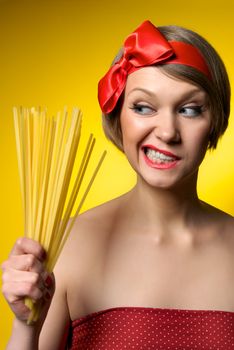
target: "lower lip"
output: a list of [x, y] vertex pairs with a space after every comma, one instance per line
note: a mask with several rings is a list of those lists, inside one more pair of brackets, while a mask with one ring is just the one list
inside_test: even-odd
[[170, 169], [175, 167], [178, 163], [179, 161], [178, 159], [174, 161], [166, 163], [156, 163], [152, 161], [144, 154], [144, 159], [147, 164], [148, 165], [153, 168], [164, 170]]

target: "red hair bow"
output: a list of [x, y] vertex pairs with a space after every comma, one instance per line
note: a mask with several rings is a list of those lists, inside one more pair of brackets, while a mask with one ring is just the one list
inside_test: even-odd
[[127, 38], [124, 43], [124, 52], [122, 58], [112, 66], [103, 78], [99, 81], [98, 88], [98, 99], [103, 113], [107, 114], [113, 111], [126, 85], [127, 76], [131, 73], [140, 68], [147, 66], [159, 64], [169, 64], [173, 63], [189, 65], [199, 70], [209, 77], [210, 73], [205, 61], [198, 50], [198, 49], [191, 45], [183, 42], [168, 42], [156, 27], [149, 21], [145, 21], [131, 34]]

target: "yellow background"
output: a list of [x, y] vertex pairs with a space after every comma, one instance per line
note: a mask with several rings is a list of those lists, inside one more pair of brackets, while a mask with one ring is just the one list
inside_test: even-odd
[[[135, 178], [123, 155], [106, 141], [101, 130], [100, 112], [96, 96], [98, 79], [104, 74], [126, 35], [136, 28], [143, 20], [148, 19], [157, 25], [175, 24], [187, 27], [200, 33], [211, 42], [223, 58], [228, 70], [232, 82], [234, 75], [234, 55], [233, 40], [234, 36], [233, 15], [234, 6], [233, 1], [199, 0], [192, 2], [187, 0], [167, 1], [149, 0], [145, 1], [129, 0], [76, 0], [52, 1], [48, 0], [8, 1], [0, 1], [0, 149], [1, 179], [0, 183], [1, 205], [0, 262], [6, 258], [16, 238], [23, 234], [23, 228], [12, 114], [12, 107], [21, 105], [26, 106], [47, 106], [50, 114], [54, 114], [66, 104], [71, 111], [72, 106], [79, 106], [84, 114], [83, 138], [86, 139], [90, 130], [97, 138], [97, 147], [94, 155], [95, 161], [105, 147], [108, 151], [108, 156], [83, 209], [92, 207], [124, 192], [134, 184]], [[232, 115], [229, 128], [219, 145], [218, 150], [207, 156], [202, 166], [199, 181], [199, 192], [202, 199], [234, 215], [234, 188], [233, 184], [234, 172], [233, 152], [234, 146], [234, 121]], [[0, 349], [4, 349], [9, 336], [12, 316], [2, 295], [0, 301]]]

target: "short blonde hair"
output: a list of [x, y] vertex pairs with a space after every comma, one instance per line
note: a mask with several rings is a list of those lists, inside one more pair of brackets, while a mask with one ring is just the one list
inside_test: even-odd
[[[222, 60], [213, 47], [200, 35], [190, 30], [177, 26], [162, 26], [157, 28], [164, 36], [169, 41], [181, 41], [192, 45], [199, 49], [205, 60], [210, 71], [211, 79], [210, 79], [205, 75], [192, 67], [179, 64], [173, 64], [157, 65], [164, 73], [177, 78], [181, 80], [190, 82], [202, 88], [208, 95], [212, 118], [212, 123], [209, 140], [208, 149], [215, 149], [220, 137], [225, 131], [228, 125], [228, 120], [230, 112], [230, 84], [226, 69]], [[123, 152], [122, 135], [120, 120], [120, 113], [122, 102], [122, 98], [120, 98], [116, 107], [110, 114], [103, 114], [102, 116], [103, 128], [106, 136], [110, 140]], [[122, 57], [123, 53], [122, 47], [113, 62], [112, 65]]]

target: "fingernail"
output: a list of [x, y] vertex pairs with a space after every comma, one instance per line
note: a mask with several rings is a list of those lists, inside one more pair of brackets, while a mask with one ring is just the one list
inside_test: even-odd
[[46, 287], [50, 287], [52, 285], [53, 281], [50, 275], [48, 275], [45, 280], [44, 282]]

